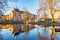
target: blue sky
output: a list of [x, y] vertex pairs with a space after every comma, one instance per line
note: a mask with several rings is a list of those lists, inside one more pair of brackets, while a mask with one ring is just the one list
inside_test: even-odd
[[[12, 10], [12, 9], [17, 7], [19, 10], [23, 10], [25, 6], [26, 8], [29, 12], [33, 14], [37, 14], [37, 11], [40, 5], [38, 4], [40, 4], [40, 0], [15, 0], [18, 2], [10, 1], [12, 2], [8, 2], [8, 6], [10, 7], [5, 14], [5, 15], [9, 14]], [[56, 4], [55, 10], [56, 9], [60, 9], [60, 2], [59, 0]]]
[[10, 8], [9, 9], [5, 14], [9, 14], [12, 10], [12, 9], [17, 7], [19, 10], [23, 10], [25, 6], [27, 10], [31, 13], [36, 14], [39, 7], [39, 3], [40, 5], [39, 0], [17, 0], [17, 2], [11, 1], [13, 2], [8, 2]]

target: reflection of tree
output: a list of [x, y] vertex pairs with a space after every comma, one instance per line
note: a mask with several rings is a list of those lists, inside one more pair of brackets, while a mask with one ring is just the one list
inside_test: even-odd
[[45, 37], [47, 33], [46, 28], [42, 27], [40, 27], [45, 29], [41, 30], [45, 33], [43, 33], [44, 37], [41, 35], [39, 30], [41, 29], [39, 27], [37, 31], [39, 32], [37, 34], [38, 40], [49, 40], [47, 39], [49, 38]]
[[25, 31], [23, 40], [27, 40], [26, 39], [28, 35], [28, 32], [26, 32]]
[[4, 35], [0, 34], [0, 40], [3, 40], [3, 36]]
[[1, 33], [2, 31], [0, 26], [0, 40], [3, 40], [3, 35]]

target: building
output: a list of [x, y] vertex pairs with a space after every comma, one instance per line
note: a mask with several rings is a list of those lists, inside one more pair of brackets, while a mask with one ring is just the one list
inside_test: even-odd
[[26, 20], [30, 22], [30, 21], [34, 21], [34, 14], [32, 14], [27, 11], [20, 11], [20, 10], [16, 8], [15, 7], [9, 15], [5, 15], [1, 16], [1, 19], [4, 20], [11, 20], [16, 21], [20, 21], [24, 20], [25, 21]]
[[14, 8], [12, 12], [13, 14], [13, 20], [16, 21], [21, 21], [22, 19], [22, 15], [23, 11], [21, 11], [18, 9]]
[[60, 22], [60, 10], [56, 10], [54, 14], [54, 18], [56, 22], [57, 21]]
[[29, 13], [28, 11], [24, 11], [22, 15], [23, 20], [26, 21], [27, 19], [28, 22], [33, 21], [34, 21], [34, 14]]
[[[60, 22], [60, 10], [56, 10], [54, 13], [54, 21], [59, 22]], [[55, 33], [60, 35], [60, 27], [56, 26], [55, 29], [54, 33], [55, 31]]]
[[45, 12], [44, 15], [38, 20], [41, 21], [51, 21], [52, 19], [48, 17], [48, 16]]

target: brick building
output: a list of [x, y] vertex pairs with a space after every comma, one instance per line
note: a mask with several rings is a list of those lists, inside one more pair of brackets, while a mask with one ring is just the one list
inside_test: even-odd
[[16, 21], [21, 21], [22, 19], [22, 15], [23, 11], [19, 11], [19, 9], [14, 8], [12, 12], [13, 14], [13, 20]]

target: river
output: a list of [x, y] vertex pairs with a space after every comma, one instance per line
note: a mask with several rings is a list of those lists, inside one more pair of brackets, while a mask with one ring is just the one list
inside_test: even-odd
[[[8, 25], [1, 25], [0, 27], [2, 27], [2, 28], [0, 28], [0, 40], [50, 40], [50, 35], [51, 35], [51, 32], [50, 32], [50, 27], [48, 27], [46, 28], [46, 31], [44, 31], [44, 27], [40, 27], [40, 28], [33, 28], [26, 32], [26, 31], [25, 32], [20, 32], [20, 31], [18, 31], [18, 30], [16, 31], [16, 30], [15, 31], [17, 32], [18, 31], [19, 32], [19, 34], [15, 35], [14, 34], [13, 31], [12, 31], [9, 29], [10, 26], [12, 26], [12, 27], [16, 27], [17, 29], [21, 29], [22, 27], [25, 28], [23, 24], [18, 24], [17, 26], [15, 23], [14, 25], [10, 25], [9, 23]], [[57, 34], [54, 34], [54, 40], [60, 40], [60, 35]], [[3, 28], [3, 26], [7, 28]], [[10, 25], [10, 26], [9, 25]], [[7, 27], [6, 27], [7, 26]]]

